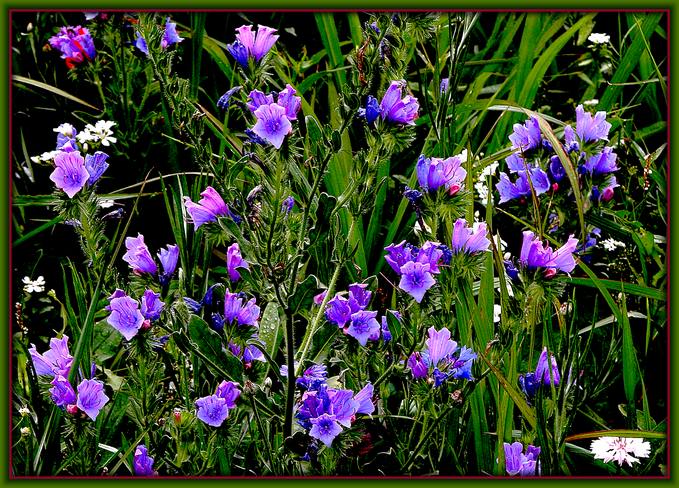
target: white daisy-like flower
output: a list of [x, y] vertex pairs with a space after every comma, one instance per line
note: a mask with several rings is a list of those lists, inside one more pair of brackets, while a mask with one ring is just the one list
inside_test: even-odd
[[630, 467], [634, 462], [639, 462], [638, 458], [645, 457], [649, 457], [651, 448], [650, 443], [640, 438], [602, 437], [592, 442], [590, 449], [593, 454], [595, 459], [602, 459], [604, 463], [614, 460], [621, 466], [626, 462]]
[[610, 42], [610, 37], [608, 34], [598, 33], [593, 33], [589, 35], [588, 40], [594, 44], [605, 44]]
[[46, 152], [45, 152], [38, 156], [33, 156], [30, 158], [32, 162], [36, 163], [43, 162], [48, 162], [53, 160], [61, 151], [57, 150]]
[[108, 146], [113, 143], [117, 143], [117, 138], [113, 136], [112, 127], [117, 124], [113, 121], [109, 121], [99, 120], [95, 125], [87, 124], [84, 130], [78, 133], [76, 137], [81, 144], [92, 141], [93, 142], [99, 142], [104, 146]]
[[28, 293], [40, 293], [44, 291], [45, 287], [45, 280], [43, 276], [39, 276], [36, 280], [31, 280], [27, 275], [21, 280], [24, 284], [23, 290]]
[[608, 251], [612, 251], [616, 249], [618, 247], [625, 248], [626, 246], [624, 242], [618, 241], [612, 238], [610, 238], [601, 242], [601, 245]]

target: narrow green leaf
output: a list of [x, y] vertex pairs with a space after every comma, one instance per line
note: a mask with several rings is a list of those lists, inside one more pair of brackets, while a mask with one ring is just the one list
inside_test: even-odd
[[87, 107], [100, 112], [103, 110], [65, 91], [42, 82], [19, 75], [13, 75], [12, 80], [17, 83], [21, 83], [45, 90], [54, 94], [76, 102]]

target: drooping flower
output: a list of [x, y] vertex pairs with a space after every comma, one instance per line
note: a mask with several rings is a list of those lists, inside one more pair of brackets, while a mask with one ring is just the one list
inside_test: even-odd
[[389, 87], [386, 91], [380, 103], [380, 114], [383, 120], [393, 123], [415, 125], [414, 120], [418, 117], [419, 103], [416, 98], [410, 95], [401, 98], [402, 89], [405, 85], [405, 81], [392, 81]]
[[133, 465], [134, 471], [135, 476], [152, 476], [156, 474], [153, 469], [154, 459], [148, 455], [147, 449], [144, 444], [139, 444], [135, 450]]
[[578, 240], [571, 235], [565, 245], [554, 251], [548, 246], [544, 247], [540, 239], [536, 237], [534, 233], [530, 231], [523, 231], [523, 242], [519, 262], [521, 264], [529, 269], [540, 268], [546, 268], [545, 274], [547, 277], [552, 276], [559, 270], [564, 272], [569, 273], [575, 268], [575, 261], [572, 254], [575, 250], [577, 246]]
[[129, 341], [138, 333], [142, 326], [144, 321], [144, 316], [139, 309], [139, 302], [128, 296], [122, 296], [110, 299], [110, 306], [111, 313], [107, 319], [108, 323], [117, 330]]
[[640, 438], [606, 437], [601, 437], [591, 442], [590, 448], [595, 459], [600, 459], [605, 462], [616, 461], [621, 467], [625, 462], [629, 466], [640, 461], [638, 458], [649, 457], [651, 448], [650, 443]]
[[142, 35], [138, 32], [136, 32], [135, 35], [136, 39], [135, 40], [135, 44], [134, 44], [137, 49], [147, 56], [149, 55], [148, 46], [146, 41]]
[[462, 253], [473, 254], [479, 252], [488, 251], [491, 243], [487, 237], [486, 223], [480, 223], [476, 228], [468, 227], [465, 219], [461, 218], [455, 222], [453, 230], [451, 249], [453, 253]]
[[49, 390], [52, 399], [56, 405], [63, 408], [76, 403], [76, 393], [66, 377], [58, 374], [54, 378], [51, 383], [54, 387]]
[[84, 187], [90, 177], [85, 165], [85, 159], [83, 159], [79, 152], [60, 152], [54, 157], [55, 170], [50, 174], [50, 179], [55, 183], [56, 187], [64, 191], [69, 198], [73, 198], [74, 195]]
[[238, 243], [234, 243], [227, 249], [226, 258], [226, 262], [228, 274], [231, 281], [236, 282], [241, 278], [240, 274], [236, 269], [239, 268], [249, 269], [248, 263], [242, 258], [239, 247]]
[[423, 191], [433, 192], [444, 186], [451, 196], [458, 192], [463, 186], [466, 175], [466, 170], [460, 166], [464, 162], [461, 155], [454, 156], [445, 159], [437, 158], [427, 158], [421, 154], [416, 167], [418, 182]]
[[430, 271], [430, 265], [409, 261], [401, 267], [401, 279], [399, 283], [399, 287], [408, 293], [420, 304], [426, 291], [433, 286], [436, 282]]
[[197, 203], [193, 203], [189, 197], [184, 197], [184, 201], [186, 209], [193, 221], [195, 230], [205, 223], [216, 221], [219, 216], [225, 216], [230, 214], [228, 206], [216, 190], [209, 185], [201, 194], [202, 198]]
[[66, 66], [70, 69], [86, 60], [90, 61], [95, 58], [96, 52], [93, 41], [88, 29], [80, 26], [73, 27], [67, 26], [61, 28], [57, 34], [49, 39], [49, 42], [52, 47], [59, 50], [62, 54], [61, 58], [65, 60]]
[[43, 354], [39, 354], [36, 349], [35, 345], [31, 344], [29, 351], [34, 367], [36, 374], [53, 376], [57, 375], [68, 376], [73, 359], [68, 348], [68, 336], [63, 335], [61, 339], [54, 338], [50, 339], [50, 348]]
[[227, 45], [227, 49], [234, 58], [242, 67], [247, 68], [249, 59], [252, 58], [255, 62], [259, 62], [269, 51], [280, 35], [273, 34], [278, 30], [259, 24], [256, 34], [252, 32], [252, 25], [244, 25], [236, 29], [236, 40], [233, 44]]
[[85, 379], [77, 386], [77, 404], [78, 408], [87, 414], [90, 419], [95, 420], [103, 406], [108, 402], [109, 398], [104, 392], [104, 386], [101, 381], [93, 379]]
[[519, 442], [515, 442], [511, 444], [505, 442], [504, 445], [506, 471], [511, 476], [517, 475], [522, 476], [533, 476], [540, 473], [539, 466], [538, 457], [541, 451], [540, 447], [533, 446], [531, 445], [527, 446], [525, 454], [523, 452], [523, 445]]
[[292, 126], [289, 119], [286, 114], [286, 109], [277, 103], [273, 103], [266, 105], [262, 105], [256, 109], [254, 113], [258, 121], [252, 129], [254, 133], [263, 139], [271, 143], [276, 149], [280, 148], [286, 135], [292, 132]]
[[141, 313], [147, 320], [154, 321], [159, 319], [165, 304], [164, 302], [160, 301], [160, 294], [154, 292], [153, 290], [147, 289], [141, 299]]
[[158, 268], [147, 246], [144, 241], [144, 236], [138, 232], [137, 238], [129, 237], [125, 238], [125, 245], [127, 250], [122, 259], [127, 262], [135, 274], [140, 274], [147, 273], [153, 275], [157, 274]]
[[109, 165], [106, 161], [109, 156], [105, 153], [97, 150], [93, 155], [87, 154], [85, 157], [85, 168], [89, 174], [89, 178], [87, 181], [87, 185], [93, 185], [99, 179], [109, 166]]

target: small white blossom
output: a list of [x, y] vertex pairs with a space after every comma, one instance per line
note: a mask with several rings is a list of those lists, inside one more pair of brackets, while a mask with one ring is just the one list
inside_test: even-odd
[[70, 124], [68, 123], [64, 123], [53, 129], [53, 132], [56, 132], [66, 137], [71, 138], [75, 132], [76, 131], [74, 127]]
[[25, 437], [30, 435], [31, 432], [29, 427], [22, 427], [20, 430], [21, 436]]
[[610, 238], [601, 242], [601, 245], [608, 251], [612, 251], [616, 249], [618, 247], [625, 248], [626, 246], [624, 242], [618, 241], [612, 238]]
[[103, 209], [106, 209], [112, 207], [115, 203], [115, 201], [110, 199], [100, 199], [98, 202], [98, 206]]
[[601, 65], [600, 71], [605, 74], [611, 72], [612, 68], [612, 64], [610, 62], [606, 62]]
[[494, 304], [493, 315], [493, 319], [494, 323], [500, 322], [501, 316], [501, 306], [497, 304]]
[[27, 293], [32, 293], [34, 292], [39, 293], [44, 291], [45, 287], [45, 280], [43, 276], [39, 276], [36, 280], [32, 280], [27, 276], [25, 276], [22, 281], [24, 284], [23, 290]]
[[30, 414], [30, 410], [26, 407], [23, 407], [19, 409], [19, 414], [23, 417], [24, 417]]
[[638, 457], [649, 457], [651, 448], [650, 443], [645, 441], [641, 438], [603, 437], [592, 441], [590, 449], [593, 454], [595, 459], [602, 459], [604, 463], [614, 460], [621, 466], [626, 463], [630, 466], [634, 463], [639, 461]]
[[591, 99], [589, 100], [583, 101], [583, 105], [593, 106], [598, 104], [600, 100], [596, 99]]
[[81, 144], [85, 144], [87, 142], [99, 142], [104, 146], [108, 146], [112, 143], [117, 143], [117, 138], [113, 136], [112, 127], [117, 124], [112, 121], [99, 120], [95, 125], [87, 124], [84, 130], [78, 133], [76, 137]]
[[29, 159], [35, 163], [52, 161], [61, 151], [57, 150], [46, 152], [45, 152], [38, 156], [33, 156]]
[[594, 44], [605, 44], [610, 42], [610, 36], [607, 34], [597, 33], [593, 33], [589, 35], [588, 40]]

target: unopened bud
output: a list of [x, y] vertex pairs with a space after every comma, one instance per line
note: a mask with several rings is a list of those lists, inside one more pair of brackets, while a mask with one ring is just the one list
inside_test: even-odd
[[73, 404], [66, 406], [66, 411], [70, 414], [74, 415], [75, 414], [78, 412], [78, 408], [77, 405]]

